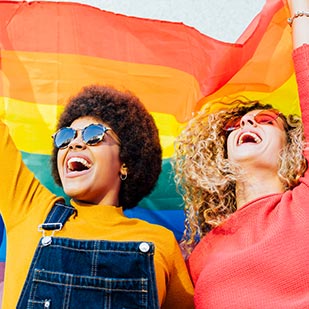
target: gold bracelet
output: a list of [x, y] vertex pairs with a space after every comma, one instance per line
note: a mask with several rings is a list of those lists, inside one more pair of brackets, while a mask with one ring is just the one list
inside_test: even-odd
[[294, 15], [287, 19], [288, 24], [289, 24], [291, 27], [295, 18], [306, 16], [304, 17], [309, 17], [309, 12], [307, 11], [296, 11], [298, 12], [294, 13]]

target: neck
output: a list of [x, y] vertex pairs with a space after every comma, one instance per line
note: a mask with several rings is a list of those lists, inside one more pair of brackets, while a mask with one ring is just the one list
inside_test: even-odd
[[280, 193], [285, 191], [284, 187], [277, 174], [277, 172], [274, 172], [268, 169], [262, 169], [258, 168], [260, 169], [247, 171], [243, 174], [242, 179], [236, 182], [236, 197], [237, 209], [239, 209], [247, 203], [255, 199], [269, 194]]

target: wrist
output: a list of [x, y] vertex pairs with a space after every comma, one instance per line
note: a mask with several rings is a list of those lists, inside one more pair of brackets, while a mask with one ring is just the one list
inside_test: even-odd
[[294, 11], [296, 12], [288, 18], [287, 21], [290, 26], [292, 26], [293, 23], [296, 18], [304, 18], [302, 17], [307, 18], [305, 17], [309, 18], [309, 10], [296, 10], [298, 11]]

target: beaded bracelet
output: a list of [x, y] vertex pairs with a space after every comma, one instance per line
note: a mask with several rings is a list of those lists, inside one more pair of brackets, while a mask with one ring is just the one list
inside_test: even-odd
[[294, 19], [299, 17], [306, 16], [304, 17], [309, 17], [309, 11], [296, 11], [298, 12], [294, 13], [294, 15], [287, 19], [288, 24], [291, 26], [292, 26]]

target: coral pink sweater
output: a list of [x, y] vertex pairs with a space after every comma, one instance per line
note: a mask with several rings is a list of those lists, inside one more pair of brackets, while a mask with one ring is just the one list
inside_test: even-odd
[[[308, 170], [297, 187], [282, 194], [272, 194], [255, 199], [236, 212], [221, 226], [214, 229], [204, 237], [194, 250], [189, 259], [188, 265], [195, 287], [195, 305], [197, 309], [250, 308], [277, 308], [309, 308], [309, 172]], [[298, 83], [306, 140], [309, 140], [309, 45], [304, 45], [294, 51], [293, 56]]]

